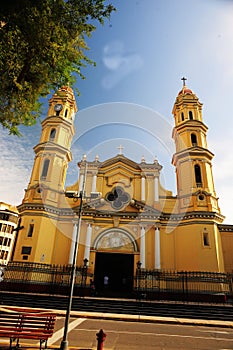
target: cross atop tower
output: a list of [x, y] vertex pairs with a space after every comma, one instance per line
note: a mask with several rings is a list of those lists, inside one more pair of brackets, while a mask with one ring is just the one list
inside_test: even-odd
[[119, 147], [116, 148], [119, 149], [119, 153], [118, 154], [120, 155], [124, 154], [122, 152], [124, 148], [121, 144]]
[[188, 79], [184, 77], [181, 78], [181, 79], [183, 82], [183, 86], [185, 86], [185, 81]]

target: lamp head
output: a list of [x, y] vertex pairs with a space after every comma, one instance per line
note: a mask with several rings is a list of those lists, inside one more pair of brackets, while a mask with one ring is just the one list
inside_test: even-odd
[[69, 198], [73, 198], [77, 197], [78, 193], [77, 191], [66, 191], [65, 194], [65, 196]]

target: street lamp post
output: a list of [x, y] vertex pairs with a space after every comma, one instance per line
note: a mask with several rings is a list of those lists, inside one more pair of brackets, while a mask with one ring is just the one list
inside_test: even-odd
[[81, 216], [83, 200], [83, 194], [81, 191], [78, 196], [73, 195], [73, 198], [80, 198], [80, 204], [78, 214], [78, 220], [76, 234], [75, 239], [75, 243], [73, 257], [71, 273], [70, 285], [69, 290], [69, 296], [67, 308], [66, 313], [64, 328], [64, 332], [62, 342], [61, 340], [60, 350], [64, 350], [68, 349], [68, 337], [67, 339], [68, 334], [68, 330], [70, 315], [72, 303], [73, 293], [75, 281], [76, 271], [77, 252], [78, 246], [79, 236], [81, 224]]
[[[80, 202], [78, 214], [78, 220], [76, 233], [75, 238], [75, 242], [72, 263], [71, 276], [69, 290], [69, 295], [67, 308], [66, 313], [64, 328], [64, 332], [62, 342], [61, 340], [60, 350], [67, 350], [68, 348], [68, 329], [71, 309], [72, 303], [73, 293], [75, 281], [76, 271], [76, 266], [77, 256], [79, 237], [81, 225], [81, 217], [82, 213], [83, 199], [96, 199], [102, 194], [98, 192], [92, 192], [90, 196], [90, 197], [85, 196], [84, 188], [85, 186], [85, 180], [83, 183], [83, 190], [77, 193], [78, 192], [72, 191], [68, 191], [64, 194], [70, 198], [80, 199]], [[84, 259], [84, 264], [87, 271], [87, 265], [88, 259]]]

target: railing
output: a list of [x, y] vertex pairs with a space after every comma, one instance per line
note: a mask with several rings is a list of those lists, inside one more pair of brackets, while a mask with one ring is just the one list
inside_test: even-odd
[[173, 294], [179, 295], [182, 300], [189, 295], [189, 299], [192, 299], [192, 296], [202, 295], [225, 296], [232, 296], [233, 284], [233, 274], [209, 272], [203, 272], [173, 271], [153, 270], [137, 269], [137, 273], [134, 279], [134, 287], [139, 296], [141, 295], [150, 299], [164, 295]]
[[[23, 289], [28, 290], [33, 290], [33, 284], [36, 290], [41, 291], [46, 291], [52, 293], [58, 293], [64, 291], [68, 288], [70, 284], [70, 280], [72, 265], [51, 265], [35, 263], [9, 262], [5, 269], [4, 275], [4, 279], [0, 286], [2, 289], [6, 289], [10, 285], [17, 288], [16, 286], [20, 284]], [[93, 277], [89, 272], [87, 266], [81, 266], [76, 268], [75, 285], [75, 289], [86, 288], [86, 284], [87, 276]]]
[[[132, 291], [132, 295], [143, 296], [149, 299], [173, 299], [178, 298], [183, 299], [194, 299], [201, 295], [203, 300], [205, 295], [208, 302], [209, 295], [222, 298], [226, 296], [233, 297], [233, 273], [227, 273], [205, 272], [195, 271], [191, 272], [187, 271], [149, 270], [142, 269], [138, 264]], [[15, 290], [45, 292], [53, 294], [66, 293], [69, 286], [72, 266], [68, 265], [63, 266], [59, 265], [50, 265], [37, 263], [21, 262], [10, 262], [4, 269], [4, 273], [3, 280], [0, 284], [1, 290]], [[76, 268], [75, 287], [75, 292], [78, 296], [81, 293], [88, 292], [90, 278], [94, 279], [87, 266], [85, 265]], [[88, 277], [88, 286], [87, 282]]]

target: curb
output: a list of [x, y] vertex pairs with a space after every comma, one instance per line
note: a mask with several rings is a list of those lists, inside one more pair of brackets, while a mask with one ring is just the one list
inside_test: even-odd
[[[171, 324], [177, 324], [191, 326], [219, 327], [220, 328], [233, 328], [233, 322], [227, 321], [215, 320], [193, 319], [182, 318], [168, 317], [154, 316], [140, 315], [142, 314], [136, 315], [125, 314], [109, 313], [93, 312], [77, 311], [71, 311], [70, 316], [73, 317], [94, 319], [113, 320], [129, 322], [137, 322]], [[26, 308], [9, 306], [5, 305], [0, 308], [0, 311], [7, 312], [17, 311], [26, 312], [31, 312], [29, 311], [38, 312], [50, 312], [55, 313], [59, 316], [64, 317], [66, 314], [66, 310], [43, 309], [41, 308]]]

